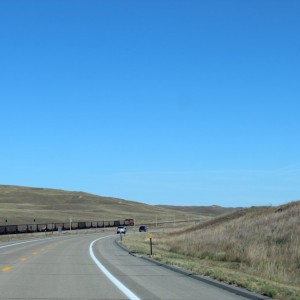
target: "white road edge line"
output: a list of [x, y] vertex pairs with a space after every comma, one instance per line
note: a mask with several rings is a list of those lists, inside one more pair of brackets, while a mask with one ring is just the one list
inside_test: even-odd
[[30, 243], [35, 242], [49, 240], [56, 239], [57, 237], [53, 238], [44, 238], [33, 240], [26, 241], [15, 243], [2, 246], [0, 246], [0, 249], [14, 246], [22, 244]]
[[92, 249], [95, 242], [97, 242], [97, 241], [108, 237], [107, 235], [106, 237], [102, 237], [95, 240], [90, 244], [89, 249], [90, 255], [98, 267], [113, 284], [124, 294], [131, 300], [139, 300], [141, 299], [137, 296], [131, 291], [115, 277], [104, 267], [96, 257], [93, 252], [93, 249]]

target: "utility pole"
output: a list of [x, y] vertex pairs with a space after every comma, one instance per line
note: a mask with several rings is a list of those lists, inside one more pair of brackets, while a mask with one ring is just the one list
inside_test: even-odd
[[71, 235], [72, 227], [72, 220], [70, 215], [70, 233]]

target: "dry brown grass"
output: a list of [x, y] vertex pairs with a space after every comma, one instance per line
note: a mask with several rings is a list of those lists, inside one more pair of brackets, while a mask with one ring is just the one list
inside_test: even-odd
[[202, 229], [188, 230], [177, 235], [167, 236], [160, 237], [160, 242], [168, 246], [169, 251], [183, 254], [189, 256], [197, 257], [201, 259], [209, 259], [215, 261], [233, 262], [239, 264], [240, 268], [247, 268], [248, 272], [254, 275], [259, 275], [272, 280], [283, 282], [300, 286], [300, 202], [296, 202], [277, 208], [270, 207], [264, 208], [254, 208], [247, 210], [247, 213], [238, 218], [228, 221], [209, 225], [208, 227]]
[[[195, 272], [207, 275], [242, 286], [278, 299], [300, 299], [300, 201], [277, 207], [255, 207], [243, 210], [211, 220], [205, 223], [170, 233], [155, 234], [154, 245], [157, 259], [189, 269]], [[135, 241], [124, 240], [131, 249], [135, 249]]]
[[201, 213], [192, 215], [192, 214], [156, 206], [147, 205], [142, 203], [115, 198], [99, 196], [82, 192], [37, 188], [14, 186], [0, 185], [0, 225], [4, 225], [7, 218], [9, 224], [23, 224], [32, 223], [35, 218], [37, 223], [58, 222], [68, 222], [71, 215], [73, 222], [82, 221], [122, 220], [128, 218], [135, 218], [137, 224], [146, 223], [155, 223], [157, 218], [158, 222], [177, 220], [188, 220], [195, 217], [202, 218]]

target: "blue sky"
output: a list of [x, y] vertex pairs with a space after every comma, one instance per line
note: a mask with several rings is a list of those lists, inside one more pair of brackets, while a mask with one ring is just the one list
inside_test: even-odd
[[300, 2], [275, 0], [149, 1], [129, 1], [1, 0], [0, 5], [0, 134], [1, 138], [0, 157], [0, 184], [20, 185], [82, 191], [152, 204], [245, 206], [260, 205], [276, 205], [300, 199], [300, 124], [299, 120], [300, 102]]

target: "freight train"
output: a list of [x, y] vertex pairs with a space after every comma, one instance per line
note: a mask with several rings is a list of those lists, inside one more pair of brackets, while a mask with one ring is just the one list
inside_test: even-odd
[[134, 219], [125, 219], [127, 220], [107, 221], [100, 221], [78, 222], [57, 223], [33, 224], [9, 225], [0, 225], [0, 235], [7, 234], [33, 233], [34, 232], [48, 232], [64, 230], [70, 230], [70, 225], [72, 230], [82, 229], [99, 228], [113, 227], [124, 226], [134, 226]]

